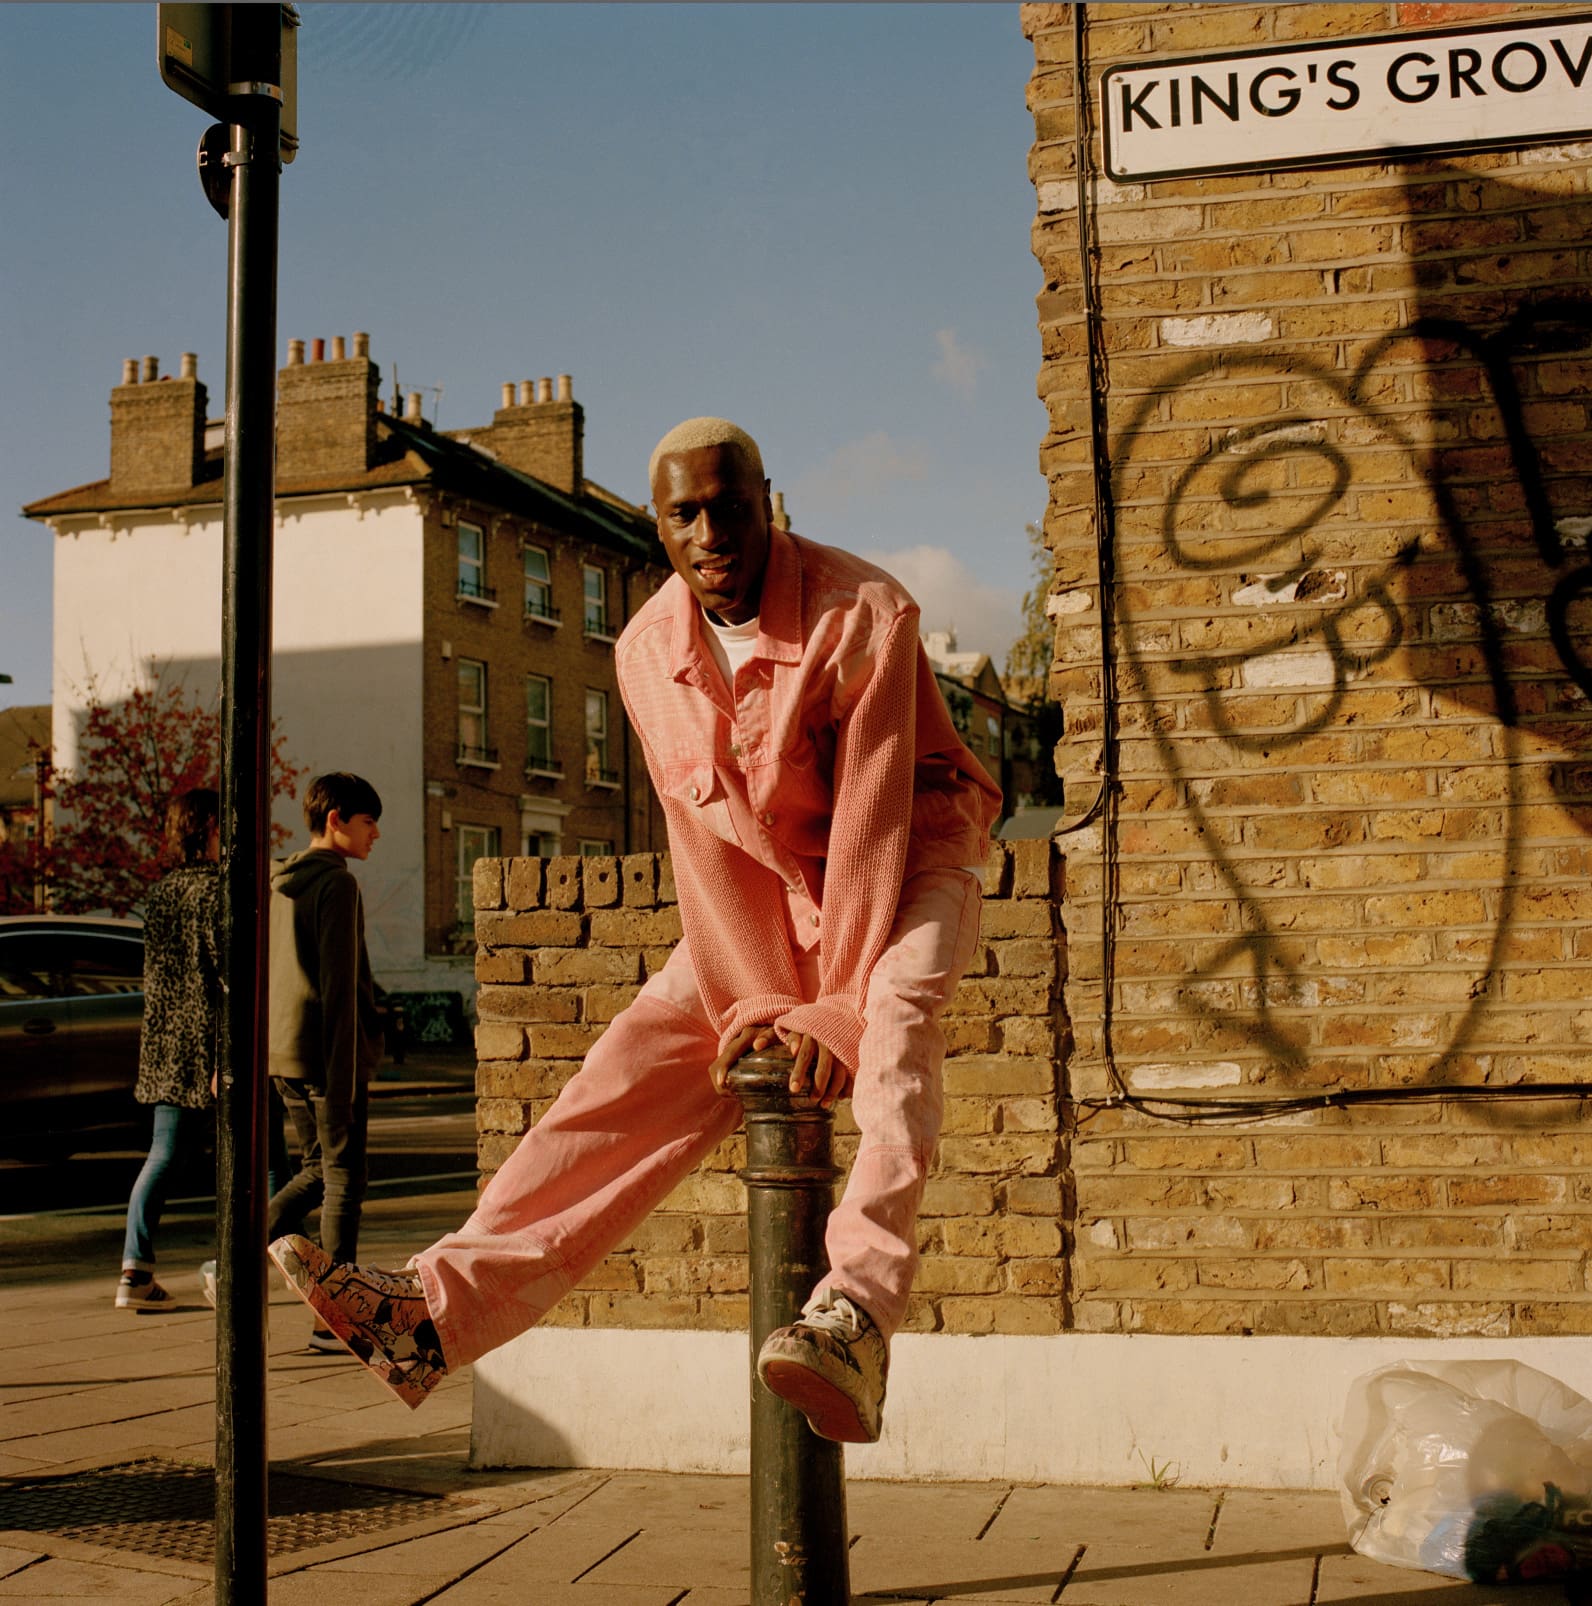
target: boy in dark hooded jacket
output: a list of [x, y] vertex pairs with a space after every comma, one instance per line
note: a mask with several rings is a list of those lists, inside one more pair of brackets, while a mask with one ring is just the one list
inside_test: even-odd
[[[366, 859], [379, 836], [380, 798], [367, 780], [337, 771], [311, 780], [302, 803], [311, 838], [309, 848], [272, 864], [270, 903], [269, 1058], [271, 1075], [293, 1122], [300, 1154], [300, 1170], [270, 1199], [267, 1238], [301, 1230], [307, 1215], [319, 1205], [321, 1246], [335, 1261], [354, 1261], [366, 1177], [368, 1081], [381, 1056], [381, 1032], [366, 944], [360, 891], [346, 861]], [[340, 1348], [327, 1332], [325, 1347]], [[310, 1340], [314, 1348], [322, 1338], [319, 1329]]]

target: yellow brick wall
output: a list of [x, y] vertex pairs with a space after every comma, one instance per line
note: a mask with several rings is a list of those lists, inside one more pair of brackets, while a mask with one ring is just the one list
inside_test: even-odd
[[[1429, 1090], [1591, 1083], [1592, 598], [1589, 385], [1592, 380], [1592, 145], [1566, 144], [1303, 170], [1108, 183], [1095, 127], [1079, 187], [1073, 6], [1023, 6], [1036, 63], [1030, 86], [1040, 349], [1056, 648], [1052, 688], [1066, 719], [1057, 759], [1068, 797], [1065, 1004], [1076, 1042], [1065, 1069], [1074, 1192], [1070, 1319], [1082, 1331], [1511, 1335], [1592, 1330], [1592, 1195], [1582, 1101], [1552, 1096], [1488, 1102]], [[1094, 107], [1103, 69], [1144, 58], [1574, 10], [1542, 6], [1088, 5], [1084, 64]], [[1108, 486], [1097, 526], [1079, 199], [1092, 228]], [[1340, 1103], [1263, 1119], [1175, 1102], [1327, 1095]]]
[[[906, 1323], [911, 1330], [968, 1333], [1061, 1331], [1067, 1324], [1066, 1146], [1057, 1094], [1062, 1032], [1059, 997], [1065, 955], [1056, 927], [1063, 865], [1050, 842], [995, 844], [988, 862], [980, 947], [946, 1013], [945, 1121], [920, 1220], [920, 1267]], [[640, 854], [625, 857], [481, 860], [475, 867], [479, 1164], [489, 1177], [576, 1071], [584, 1054], [679, 940], [680, 925], [668, 855]], [[745, 1191], [735, 1172], [744, 1161], [744, 1140], [738, 1132], [546, 1319], [559, 1324], [619, 1327], [741, 1328], [747, 1321]], [[844, 1101], [837, 1110], [836, 1157], [844, 1170], [855, 1152], [856, 1130]]]

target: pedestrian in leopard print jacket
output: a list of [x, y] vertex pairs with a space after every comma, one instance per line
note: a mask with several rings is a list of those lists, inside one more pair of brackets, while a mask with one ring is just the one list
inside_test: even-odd
[[123, 1309], [146, 1309], [170, 1304], [173, 1296], [154, 1278], [155, 1238], [173, 1172], [203, 1144], [213, 1097], [221, 1003], [219, 939], [219, 795], [201, 787], [180, 795], [167, 806], [166, 844], [178, 863], [150, 892], [145, 913], [145, 1006], [135, 1098], [153, 1106], [152, 1144], [130, 1198], [116, 1306]]

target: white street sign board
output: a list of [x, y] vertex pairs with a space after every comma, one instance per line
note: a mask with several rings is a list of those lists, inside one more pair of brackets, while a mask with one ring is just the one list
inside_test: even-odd
[[1101, 92], [1106, 174], [1116, 182], [1134, 182], [1177, 175], [1324, 165], [1460, 147], [1476, 149], [1576, 138], [1592, 132], [1592, 15], [1557, 14], [1544, 20], [1277, 47], [1110, 67], [1102, 76]]

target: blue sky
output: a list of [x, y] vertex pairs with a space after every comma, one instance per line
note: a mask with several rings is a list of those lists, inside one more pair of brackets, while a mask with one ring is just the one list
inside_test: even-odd
[[[1031, 576], [1024, 525], [1043, 511], [1034, 298], [1042, 283], [1028, 243], [1035, 202], [1025, 166], [1033, 129], [1023, 96], [1031, 59], [1014, 4], [658, 4], [332, 5], [307, 2], [299, 37], [301, 153], [283, 175], [278, 361], [288, 340], [368, 331], [384, 389], [423, 390], [426, 413], [445, 429], [489, 422], [502, 382], [569, 372], [586, 411], [587, 475], [640, 502], [651, 445], [677, 419], [704, 411], [732, 416], [757, 436], [800, 531], [885, 562], [919, 595], [926, 628], [957, 627], [961, 645], [1004, 659]], [[193, 155], [208, 118], [158, 80], [154, 5], [0, 5], [0, 205], [8, 241], [0, 265], [6, 382], [0, 389], [0, 489], [12, 507], [108, 473], [108, 397], [125, 358], [156, 354], [167, 372], [191, 349], [219, 413], [224, 381], [226, 230], [199, 193]], [[49, 700], [50, 534], [14, 513], [7, 518], [0, 606], [0, 704]]]

